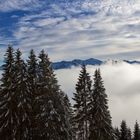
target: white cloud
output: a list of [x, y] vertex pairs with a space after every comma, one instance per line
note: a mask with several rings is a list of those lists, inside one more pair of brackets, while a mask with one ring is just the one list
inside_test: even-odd
[[[122, 119], [124, 119], [129, 123], [127, 124], [132, 127], [137, 119], [140, 123], [139, 115], [140, 117], [140, 110], [139, 112], [140, 104], [139, 105], [140, 97], [140, 85], [139, 87], [140, 82], [140, 78], [139, 73], [140, 69], [140, 65], [132, 65], [125, 63], [121, 63], [117, 65], [113, 65], [107, 64], [108, 65], [103, 65], [100, 67], [106, 90], [106, 92], [109, 98], [109, 106], [113, 120], [113, 125], [115, 126], [119, 126]], [[62, 89], [68, 94], [70, 98], [73, 96], [73, 92], [75, 92], [74, 88], [77, 81], [78, 75], [79, 77], [80, 68], [72, 68], [70, 69], [57, 70], [56, 72], [57, 76]], [[92, 66], [88, 66], [87, 69], [93, 80], [94, 70], [98, 67]]]
[[138, 6], [140, 5], [139, 1], [127, 1], [129, 0], [121, 1], [117, 0], [117, 2], [113, 0], [106, 1], [102, 0], [93, 2], [87, 0], [82, 2], [79, 5], [74, 3], [70, 4], [62, 3], [56, 5], [52, 3], [50, 7], [43, 11], [38, 14], [32, 14], [24, 16], [19, 22], [17, 26], [20, 27], [14, 32], [14, 36], [19, 43], [18, 46], [22, 48], [28, 52], [29, 48], [33, 48], [38, 50], [43, 48], [48, 50], [49, 54], [53, 61], [56, 61], [64, 59], [74, 59], [75, 57], [80, 58], [97, 57], [106, 58], [105, 56], [111, 57], [115, 57], [124, 58], [123, 54], [125, 54], [125, 60], [126, 59], [140, 58], [136, 53], [136, 52], [140, 51], [139, 45], [140, 45], [140, 30], [139, 22], [140, 24], [139, 16], [135, 13], [139, 12]]
[[17, 10], [22, 10], [29, 11], [34, 9], [32, 8], [37, 8], [41, 6], [40, 3], [42, 3], [38, 0], [1, 0], [0, 3], [0, 10], [1, 12], [5, 12]]
[[[126, 0], [122, 1], [118, 0], [96, 0], [72, 1], [72, 4], [68, 1], [63, 2], [58, 0], [54, 2], [50, 1], [44, 1], [45, 4], [39, 3], [41, 1], [35, 0], [25, 0], [21, 1], [17, 0], [8, 0], [1, 2], [1, 9], [13, 10], [24, 9], [31, 8], [28, 10], [39, 9], [33, 6], [40, 6], [44, 10], [39, 10], [37, 13], [33, 12], [20, 18], [17, 24], [15, 24], [15, 30], [13, 30], [13, 42], [17, 42], [14, 45], [21, 48], [24, 52], [24, 56], [26, 56], [30, 49], [33, 48], [38, 52], [41, 49], [45, 49], [48, 51], [49, 55], [53, 61], [63, 60], [68, 59], [81, 58], [83, 59], [91, 57], [95, 57], [104, 59], [106, 58], [133, 59], [140, 59], [138, 52], [140, 52], [139, 44], [140, 46], [140, 21], [139, 17], [140, 11], [138, 7], [140, 6], [140, 2], [137, 0]], [[7, 42], [7, 44], [12, 42], [11, 40], [7, 40], [4, 36], [4, 38], [0, 39], [0, 42]]]

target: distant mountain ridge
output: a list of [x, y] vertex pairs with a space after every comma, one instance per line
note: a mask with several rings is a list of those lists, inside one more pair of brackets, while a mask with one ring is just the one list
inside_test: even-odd
[[132, 60], [134, 61], [124, 60], [124, 62], [131, 64], [140, 64], [140, 61]]
[[[111, 59], [106, 61], [102, 61], [98, 59], [91, 58], [89, 59], [83, 60], [79, 59], [75, 59], [71, 61], [64, 61], [56, 62], [52, 63], [52, 66], [54, 70], [63, 69], [68, 69], [72, 67], [75, 67], [80, 66], [84, 64], [85, 65], [95, 65], [110, 64], [114, 65], [122, 62], [124, 62], [130, 64], [140, 64], [140, 61], [132, 60], [134, 61], [126, 60], [120, 60], [122, 61], [118, 60], [111, 60]], [[2, 66], [0, 66], [0, 70], [2, 70]]]
[[97, 59], [91, 58], [89, 59], [83, 60], [79, 59], [75, 59], [71, 61], [65, 61], [57, 62], [53, 63], [53, 68], [56, 69], [63, 69], [70, 68], [74, 66], [79, 66], [84, 64], [85, 65], [100, 65], [104, 62], [102, 61]]
[[75, 59], [71, 61], [65, 61], [55, 62], [53, 63], [53, 67], [55, 70], [62, 69], [67, 69], [72, 67], [81, 66], [82, 64], [87, 65], [96, 65], [109, 64], [113, 64], [113, 65], [124, 62], [130, 64], [140, 64], [140, 61], [137, 61], [133, 60], [135, 61], [125, 60], [112, 60], [102, 61], [98, 59], [91, 58], [89, 59], [83, 60], [79, 59]]

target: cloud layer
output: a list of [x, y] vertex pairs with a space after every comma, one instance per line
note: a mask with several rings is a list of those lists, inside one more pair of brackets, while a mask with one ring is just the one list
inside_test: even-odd
[[[126, 120], [129, 126], [132, 128], [136, 120], [140, 123], [140, 102], [139, 104], [140, 96], [140, 69], [140, 65], [134, 65], [128, 64], [124, 62], [122, 63], [123, 62], [113, 65], [108, 63], [104, 65], [100, 66], [102, 76], [103, 78], [104, 83], [109, 100], [109, 108], [111, 112], [114, 127], [115, 126], [119, 126], [122, 119]], [[80, 67], [74, 67], [70, 69], [65, 69], [57, 70], [55, 71], [58, 81], [61, 86], [61, 89], [67, 93], [70, 99], [72, 104], [75, 102], [72, 100], [73, 94], [75, 91], [75, 87], [79, 73], [81, 69]], [[99, 67], [99, 66], [87, 66], [87, 69], [90, 74], [92, 79], [94, 74], [95, 69]], [[2, 71], [0, 71], [0, 76], [2, 73]]]
[[[113, 125], [115, 126], [119, 126], [122, 119], [125, 119], [130, 127], [134, 127], [133, 126], [136, 120], [140, 121], [140, 112], [139, 110], [140, 106], [139, 102], [140, 96], [140, 75], [139, 77], [140, 71], [140, 65], [132, 65], [125, 63], [119, 63], [121, 64], [113, 65], [108, 64], [100, 67], [106, 90], [107, 95], [108, 93], [109, 101], [109, 109], [111, 110], [111, 114], [113, 119]], [[75, 85], [77, 81], [77, 79], [79, 75], [80, 68], [73, 68], [71, 69], [57, 70], [56, 73], [60, 84], [62, 88], [69, 96], [71, 99], [73, 96], [73, 92], [75, 92]], [[93, 76], [94, 72], [97, 67], [92, 66], [88, 66], [87, 69], [93, 79]]]
[[[140, 12], [139, 8], [140, 4], [139, 0], [126, 0], [122, 1], [118, 0], [86, 0], [82, 1], [80, 0], [76, 1], [72, 0], [43, 1], [43, 3], [38, 0], [25, 0], [21, 2], [18, 0], [11, 0], [13, 1], [6, 0], [1, 6], [3, 7], [3, 11], [16, 10], [25, 10], [29, 12], [18, 17], [18, 21], [14, 25], [14, 30], [12, 30], [12, 36], [13, 40], [7, 42], [6, 37], [1, 38], [8, 44], [10, 42], [21, 48], [24, 50], [25, 57], [29, 50], [29, 49], [34, 48], [37, 52], [41, 49], [47, 49], [52, 60], [55, 61], [67, 59], [80, 58], [84, 59], [91, 57], [103, 58], [136, 59], [140, 59], [139, 54], [136, 54], [140, 52], [139, 44], [140, 46], [140, 17], [139, 19]], [[16, 12], [12, 16], [17, 17]]]
[[40, 3], [42, 2], [38, 0], [21, 0], [23, 1], [19, 0], [1, 0], [0, 3], [0, 11], [3, 12], [9, 12], [17, 10], [21, 10], [28, 11], [34, 10], [34, 8], [38, 8], [42, 5]]

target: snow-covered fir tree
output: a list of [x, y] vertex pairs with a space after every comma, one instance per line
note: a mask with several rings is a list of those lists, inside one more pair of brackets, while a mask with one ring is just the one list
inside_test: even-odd
[[89, 113], [88, 115], [89, 108], [89, 104], [91, 97], [91, 92], [92, 92], [91, 88], [92, 82], [90, 78], [89, 74], [86, 69], [86, 67], [87, 66], [83, 65], [81, 70], [80, 73], [77, 84], [76, 85], [76, 93], [75, 91], [73, 100], [75, 101], [74, 107], [73, 105], [74, 109], [74, 115], [73, 120], [75, 128], [76, 134], [76, 140], [87, 140], [89, 136]]
[[16, 96], [17, 96], [15, 92], [15, 76], [14, 59], [13, 49], [10, 45], [7, 50], [5, 55], [5, 59], [3, 67], [3, 72], [1, 81], [1, 85], [0, 102], [0, 139], [7, 140], [12, 140], [16, 139], [17, 132], [18, 128], [17, 127], [19, 123], [18, 115], [17, 104], [17, 100]]
[[110, 113], [108, 108], [108, 104], [107, 93], [106, 95], [104, 86], [100, 72], [99, 68], [98, 70], [95, 71], [94, 80], [94, 87], [92, 97], [92, 101], [90, 107], [91, 105], [90, 116], [91, 116], [90, 121], [90, 140], [112, 140], [116, 139], [115, 136], [114, 131], [112, 127], [111, 118]]
[[[31, 49], [27, 62], [27, 66], [28, 80], [30, 88], [30, 92], [31, 92], [33, 99], [33, 101], [37, 93], [37, 89], [38, 75], [38, 65], [36, 56], [33, 49], [32, 51]], [[33, 102], [34, 104], [34, 101]]]
[[64, 102], [62, 102], [62, 98], [61, 93], [57, 80], [53, 71], [51, 62], [50, 62], [47, 54], [42, 50], [39, 56], [39, 89], [38, 91], [40, 95], [39, 95], [37, 99], [36, 99], [40, 107], [40, 113], [38, 116], [39, 121], [40, 119], [41, 125], [41, 136], [43, 139], [54, 140], [68, 140], [70, 139], [70, 135], [68, 133], [69, 131], [67, 130], [66, 123], [66, 119], [64, 106]]
[[17, 97], [17, 101], [18, 121], [18, 132], [16, 140], [25, 140], [32, 139], [31, 135], [30, 137], [31, 120], [32, 110], [31, 101], [32, 103], [31, 97], [31, 93], [29, 87], [29, 82], [27, 76], [27, 72], [26, 67], [27, 67], [23, 60], [21, 58], [21, 53], [19, 49], [16, 51], [15, 60], [15, 72], [16, 76], [14, 82], [15, 80], [14, 88], [15, 86], [15, 91], [14, 91]]
[[132, 133], [130, 128], [128, 128], [127, 131], [127, 136], [128, 140], [132, 140]]
[[134, 128], [134, 135], [133, 133], [134, 137], [133, 140], [140, 140], [140, 130], [138, 122], [136, 121]]
[[120, 130], [120, 135], [121, 133], [120, 137], [120, 140], [128, 140], [128, 130], [127, 126], [126, 121], [123, 120], [121, 123]]
[[120, 140], [120, 131], [118, 127], [116, 127], [115, 126], [114, 131], [116, 138], [116, 140]]
[[29, 88], [31, 96], [31, 100], [32, 100], [31, 104], [32, 108], [31, 125], [30, 132], [30, 136], [36, 139], [37, 139], [40, 129], [39, 126], [39, 119], [38, 121], [36, 117], [39, 112], [39, 105], [35, 102], [35, 98], [37, 98], [38, 94], [38, 65], [36, 56], [34, 50], [31, 50], [27, 61], [27, 79], [29, 84]]
[[65, 115], [66, 119], [65, 117], [67, 129], [70, 139], [74, 139], [75, 137], [75, 133], [73, 127], [72, 121], [73, 115], [73, 111], [70, 101], [68, 97], [65, 93], [63, 93], [64, 95], [63, 99], [65, 112]]

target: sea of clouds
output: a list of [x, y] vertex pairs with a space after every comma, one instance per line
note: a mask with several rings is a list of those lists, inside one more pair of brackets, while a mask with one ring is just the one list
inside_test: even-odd
[[[113, 64], [108, 64], [100, 66], [101, 72], [104, 82], [104, 83], [109, 100], [109, 107], [113, 121], [113, 125], [115, 126], [119, 126], [122, 119], [123, 119], [127, 121], [129, 126], [132, 128], [136, 120], [140, 122], [140, 65], [133, 65], [125, 63], [118, 63], [120, 64], [111, 65]], [[75, 92], [75, 85], [81, 68], [79, 67], [72, 67], [74, 68], [59, 70], [55, 71], [60, 85], [63, 90], [68, 94], [72, 102], [72, 104], [74, 103], [72, 99], [73, 95], [73, 92]], [[97, 67], [98, 69], [98, 66], [87, 66], [87, 69], [93, 79], [94, 72]]]
[[[90, 74], [92, 79], [93, 79], [94, 72], [96, 68], [100, 68], [102, 76], [106, 90], [109, 100], [109, 108], [111, 112], [114, 127], [115, 126], [119, 126], [122, 119], [126, 120], [129, 126], [132, 128], [136, 120], [140, 123], [140, 65], [133, 65], [125, 63], [119, 63], [114, 65], [110, 64], [106, 64], [99, 66], [87, 66], [87, 70]], [[73, 94], [75, 91], [75, 85], [77, 81], [81, 68], [79, 67], [73, 67], [70, 69], [63, 69], [57, 70], [55, 71], [58, 81], [61, 86], [61, 89], [67, 93], [73, 105], [74, 101], [72, 100]], [[0, 76], [2, 73], [2, 71], [0, 71]]]

